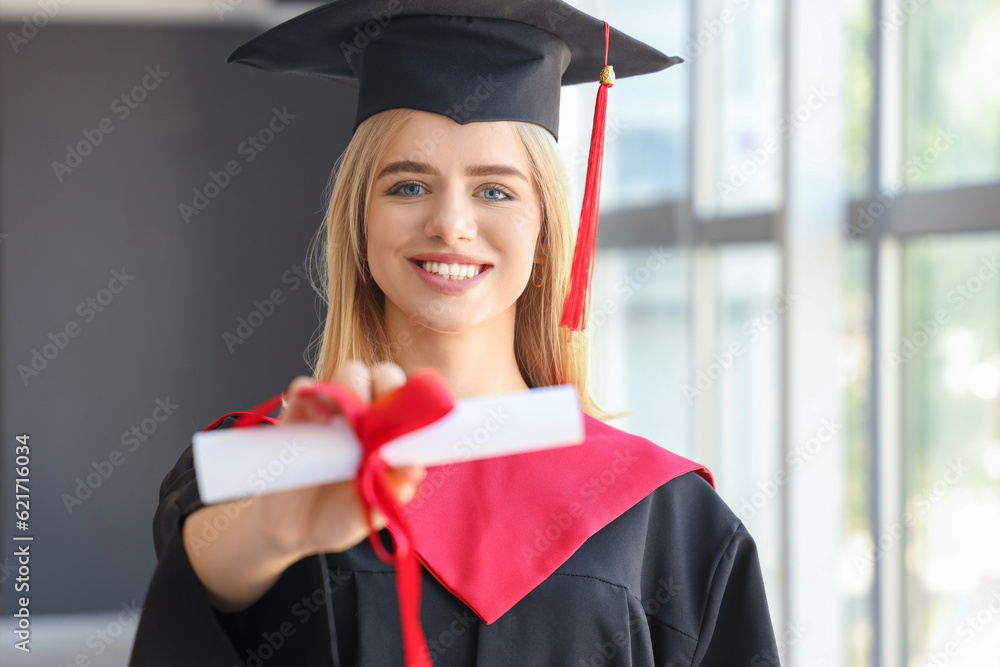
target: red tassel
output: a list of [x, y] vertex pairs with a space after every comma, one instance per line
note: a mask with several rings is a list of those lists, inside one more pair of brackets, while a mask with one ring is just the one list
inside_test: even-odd
[[578, 331], [586, 328], [588, 297], [592, 276], [598, 226], [600, 190], [606, 119], [607, 89], [614, 84], [614, 72], [607, 65], [607, 59], [610, 25], [605, 21], [605, 68], [601, 74], [601, 84], [598, 91], [595, 110], [584, 195], [570, 279], [570, 287], [565, 302], [560, 326]]

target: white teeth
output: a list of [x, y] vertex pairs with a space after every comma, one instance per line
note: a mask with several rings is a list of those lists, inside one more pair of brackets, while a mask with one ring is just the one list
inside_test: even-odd
[[473, 277], [481, 273], [479, 265], [461, 264], [449, 264], [440, 262], [428, 261], [418, 262], [424, 270], [452, 280], [461, 280]]

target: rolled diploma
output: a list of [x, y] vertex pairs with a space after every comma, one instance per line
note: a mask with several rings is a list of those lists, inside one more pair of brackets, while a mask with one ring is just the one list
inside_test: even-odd
[[[196, 433], [193, 437], [193, 454], [200, 498], [205, 505], [263, 493], [268, 493], [353, 479], [360, 463], [361, 446], [344, 418], [337, 415], [327, 424], [302, 423], [248, 428], [230, 428]], [[507, 394], [460, 399], [450, 413], [432, 424], [405, 434], [382, 447], [382, 458], [393, 468], [413, 464], [433, 466], [580, 444], [584, 439], [585, 425], [576, 390], [573, 385], [560, 385]]]

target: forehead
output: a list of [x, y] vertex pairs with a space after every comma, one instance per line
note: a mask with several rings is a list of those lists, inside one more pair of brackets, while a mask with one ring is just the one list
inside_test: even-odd
[[404, 160], [429, 163], [443, 168], [483, 163], [510, 164], [521, 168], [526, 174], [528, 170], [528, 158], [512, 124], [508, 121], [489, 121], [473, 122], [462, 125], [443, 115], [422, 111], [418, 111], [406, 121], [386, 150], [380, 161], [379, 166], [395, 161]]

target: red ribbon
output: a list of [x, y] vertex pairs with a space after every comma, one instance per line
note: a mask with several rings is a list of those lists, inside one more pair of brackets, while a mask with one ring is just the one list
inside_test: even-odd
[[[357, 437], [362, 447], [362, 461], [355, 481], [370, 531], [369, 540], [373, 549], [382, 561], [396, 567], [397, 583], [406, 667], [431, 667], [430, 656], [420, 621], [421, 567], [412, 543], [410, 530], [399, 505], [387, 484], [386, 475], [388, 468], [379, 451], [382, 445], [404, 434], [435, 422], [453, 409], [455, 404], [443, 378], [434, 367], [426, 367], [411, 375], [406, 384], [366, 405], [348, 386], [335, 383], [320, 383], [300, 389], [299, 394], [325, 396], [334, 401]], [[230, 413], [238, 417], [235, 427], [256, 425], [263, 421], [276, 424], [276, 419], [264, 416], [281, 405], [282, 396], [278, 395], [244, 413]], [[393, 554], [385, 549], [371, 519], [373, 509], [383, 514], [395, 545]]]

